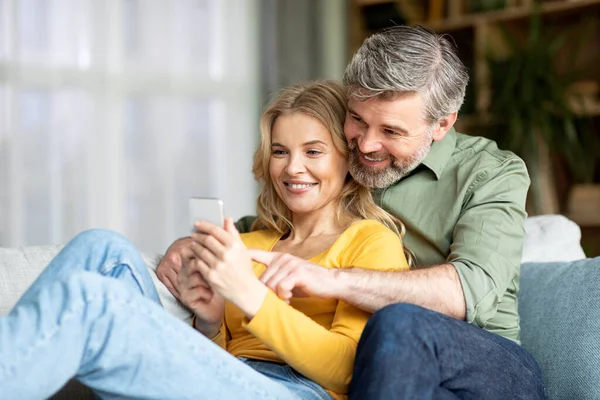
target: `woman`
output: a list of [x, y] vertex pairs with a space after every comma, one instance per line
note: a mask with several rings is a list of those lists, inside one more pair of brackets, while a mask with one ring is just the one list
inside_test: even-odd
[[343, 134], [346, 101], [343, 88], [335, 82], [318, 82], [287, 88], [266, 110], [261, 121], [261, 141], [254, 160], [254, 174], [262, 185], [257, 207], [262, 229], [240, 237], [229, 218], [223, 228], [200, 221], [180, 278], [181, 300], [195, 313], [194, 326], [204, 337], [158, 307], [158, 298], [140, 255], [123, 237], [105, 231], [90, 231], [77, 236], [49, 265], [7, 317], [0, 318], [0, 398], [47, 398], [71, 377], [75, 377], [105, 397], [150, 398], [183, 398], [306, 399], [344, 398], [350, 381], [357, 342], [369, 315], [343, 302], [311, 298], [293, 298], [289, 304], [279, 299], [258, 279], [264, 267], [252, 264], [247, 247], [287, 252], [331, 268], [347, 265], [366, 268], [383, 265], [395, 269], [408, 269], [399, 234], [390, 216], [374, 204], [368, 190], [355, 183], [348, 174], [346, 144]]

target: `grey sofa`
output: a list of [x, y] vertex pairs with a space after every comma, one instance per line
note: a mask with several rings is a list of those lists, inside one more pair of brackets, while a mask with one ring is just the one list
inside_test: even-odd
[[[525, 224], [527, 233], [524, 244], [519, 301], [523, 346], [534, 355], [543, 372], [550, 399], [600, 399], [600, 309], [596, 302], [600, 300], [600, 259], [586, 259], [580, 245], [580, 231], [577, 225], [561, 216], [530, 217]], [[0, 315], [7, 313], [32, 281], [59, 250], [61, 246], [37, 246], [17, 248], [0, 248]], [[165, 308], [180, 319], [190, 319], [190, 313], [179, 305], [155, 276], [154, 271], [159, 255], [144, 254], [145, 260], [151, 271]], [[58, 399], [76, 399], [91, 398], [90, 391], [73, 381], [53, 398]], [[537, 261], [547, 262], [543, 264], [531, 264]]]

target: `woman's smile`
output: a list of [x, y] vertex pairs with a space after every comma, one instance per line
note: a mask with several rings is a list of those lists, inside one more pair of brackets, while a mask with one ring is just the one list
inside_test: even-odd
[[311, 183], [305, 182], [293, 181], [289, 180], [291, 181], [284, 181], [284, 185], [288, 191], [292, 193], [293, 194], [303, 194], [309, 191], [318, 185], [318, 183]]
[[335, 148], [330, 130], [317, 119], [301, 112], [279, 116], [273, 124], [271, 142], [271, 155], [269, 165], [269, 171], [276, 190], [281, 199], [295, 216], [301, 215], [305, 217], [309, 215], [319, 218], [318, 215], [327, 215], [336, 205], [348, 172], [347, 157]]

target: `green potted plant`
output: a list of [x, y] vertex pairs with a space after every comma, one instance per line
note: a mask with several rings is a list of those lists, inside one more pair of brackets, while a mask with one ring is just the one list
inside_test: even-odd
[[[589, 121], [580, 116], [582, 110], [575, 109], [570, 88], [579, 80], [580, 72], [574, 68], [574, 63], [564, 71], [558, 71], [556, 59], [558, 52], [567, 53], [570, 60], [576, 60], [582, 44], [589, 35], [590, 24], [579, 25], [577, 31], [567, 30], [558, 34], [543, 30], [538, 9], [533, 9], [526, 40], [521, 40], [506, 27], [500, 27], [509, 55], [500, 56], [491, 52], [487, 55], [491, 92], [491, 103], [487, 114], [477, 122], [480, 133], [497, 141], [500, 147], [514, 151], [526, 161], [532, 182], [528, 200], [529, 211], [534, 214], [558, 213], [559, 209], [553, 169], [553, 155], [559, 155], [565, 162], [576, 182], [587, 182], [592, 179], [598, 144], [590, 133]], [[578, 37], [573, 44], [573, 37]]]

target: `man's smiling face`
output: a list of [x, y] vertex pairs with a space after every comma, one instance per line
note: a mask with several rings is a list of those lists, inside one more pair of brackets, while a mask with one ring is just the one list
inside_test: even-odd
[[447, 130], [441, 128], [439, 123], [429, 124], [424, 120], [423, 101], [420, 94], [412, 92], [398, 95], [391, 99], [383, 99], [379, 97], [373, 97], [366, 100], [360, 100], [351, 96], [349, 100], [344, 129], [349, 149], [349, 171], [359, 183], [372, 188], [384, 188], [393, 184], [408, 174], [420, 164], [429, 152], [433, 141], [442, 139]]

